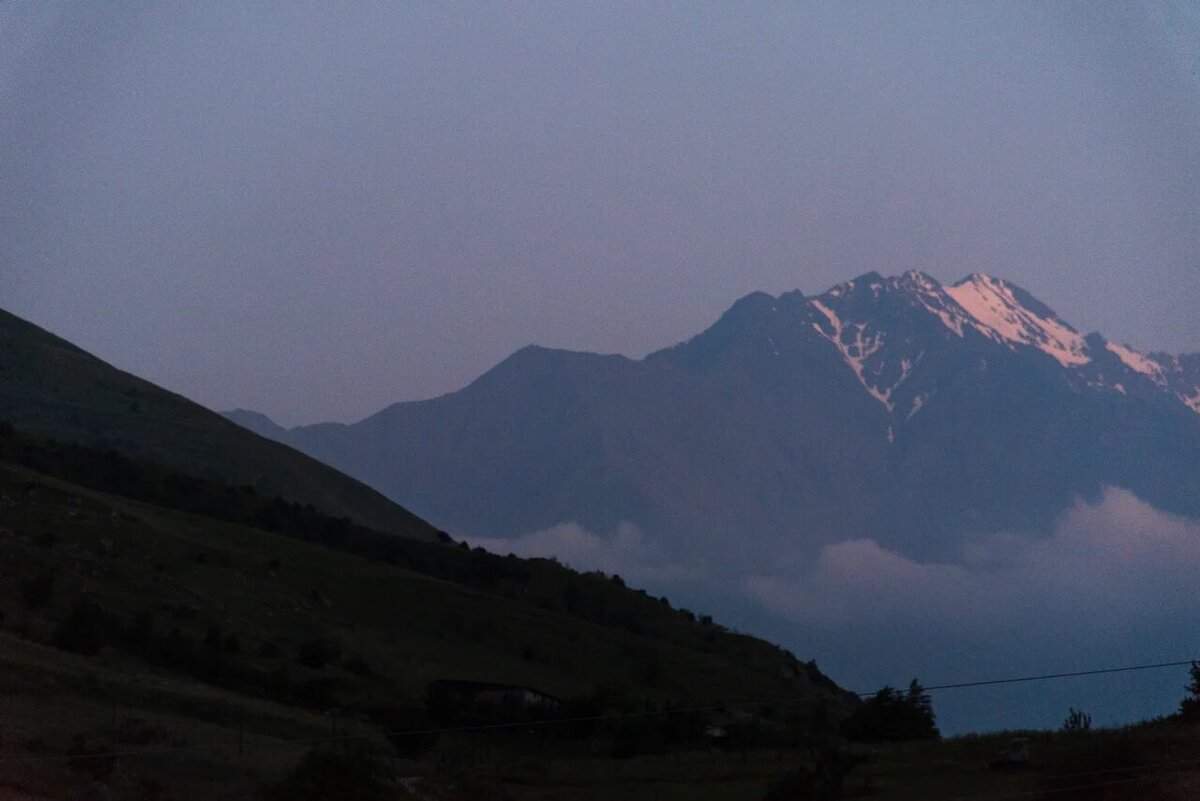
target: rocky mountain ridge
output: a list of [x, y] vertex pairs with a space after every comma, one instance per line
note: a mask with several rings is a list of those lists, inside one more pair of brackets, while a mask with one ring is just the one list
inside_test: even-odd
[[1104, 486], [1124, 486], [1165, 511], [1200, 516], [1200, 355], [1146, 354], [1074, 328], [1046, 305], [1013, 283], [979, 273], [947, 286], [918, 271], [887, 278], [873, 271], [814, 296], [756, 293], [743, 297], [702, 334], [640, 360], [527, 346], [460, 391], [426, 401], [396, 404], [353, 425], [324, 424], [290, 429], [276, 437], [359, 478], [457, 535], [514, 536], [571, 521], [601, 534], [628, 520], [675, 551], [708, 559], [781, 558], [846, 538], [869, 537], [916, 556], [952, 556], [967, 537], [991, 532], [1044, 530], [1076, 498], [1095, 498]]

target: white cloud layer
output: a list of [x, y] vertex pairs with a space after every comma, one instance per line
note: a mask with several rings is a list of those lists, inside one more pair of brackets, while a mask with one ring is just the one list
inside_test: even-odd
[[1200, 569], [1200, 521], [1177, 518], [1148, 506], [1127, 491], [1109, 488], [1097, 505], [1078, 504], [1065, 514], [1049, 538], [1027, 538], [1001, 533], [966, 544], [962, 563], [919, 563], [866, 539], [826, 545], [809, 569], [799, 576], [751, 575], [743, 580], [744, 591], [771, 610], [796, 621], [841, 624], [864, 622], [928, 623], [971, 632], [1029, 626], [1045, 631], [1095, 629], [1118, 631], [1164, 615], [1200, 612], [1200, 596], [1195, 591]]
[[663, 549], [648, 541], [639, 527], [629, 522], [622, 522], [612, 537], [603, 537], [587, 530], [577, 523], [570, 522], [511, 538], [468, 538], [468, 542], [499, 554], [512, 553], [522, 557], [553, 557], [578, 570], [600, 570], [610, 574], [619, 574], [625, 579], [659, 586], [698, 579], [701, 571], [697, 566], [671, 559]]
[[[631, 523], [622, 524], [612, 536], [599, 536], [572, 522], [510, 539], [476, 539], [471, 542], [499, 553], [555, 557], [578, 569], [619, 573], [634, 585], [669, 595], [726, 623], [779, 642], [803, 658], [814, 658], [829, 675], [849, 689], [872, 690], [885, 683], [902, 684], [915, 675], [930, 684], [1200, 658], [1200, 522], [1160, 512], [1124, 490], [1108, 489], [1093, 506], [1080, 502], [1065, 513], [1049, 536], [1039, 538], [1002, 533], [967, 541], [956, 562], [919, 562], [864, 538], [827, 545], [811, 560], [780, 559], [768, 551], [758, 554], [758, 572], [729, 575], [730, 565], [708, 565], [667, 552]], [[944, 732], [1060, 725], [1069, 705], [1089, 710], [1099, 725], [1126, 722], [1172, 712], [1182, 694], [1183, 668], [937, 694], [935, 703]], [[746, 542], [746, 564], [754, 564], [753, 543]]]
[[[914, 675], [935, 684], [1177, 661], [1200, 657], [1200, 593], [1195, 592], [1200, 571], [1200, 521], [1179, 518], [1156, 510], [1124, 490], [1108, 489], [1094, 506], [1080, 503], [1065, 513], [1050, 536], [1040, 539], [1001, 533], [967, 543], [957, 563], [920, 563], [865, 539], [827, 545], [807, 568], [789, 575], [761, 573], [743, 578], [742, 590], [766, 611], [786, 620], [770, 630], [798, 653], [814, 655], [837, 681], [859, 690], [904, 682]], [[945, 732], [1059, 726], [1070, 705], [1092, 712], [1098, 725], [1125, 723], [1173, 712], [1182, 696], [1186, 670], [1175, 668], [936, 693], [935, 702]]]

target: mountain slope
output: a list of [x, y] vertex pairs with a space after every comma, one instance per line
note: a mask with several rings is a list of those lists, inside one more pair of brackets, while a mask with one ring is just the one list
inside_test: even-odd
[[261, 436], [274, 439], [280, 437], [287, 429], [279, 425], [264, 414], [258, 412], [242, 409], [236, 409], [231, 411], [221, 412], [222, 416], [234, 423]]
[[[7, 781], [40, 788], [54, 798], [76, 797], [64, 757], [116, 745], [125, 757], [110, 778], [115, 797], [260, 798], [255, 785], [330, 736], [331, 708], [336, 732], [406, 758], [400, 776], [439, 776], [449, 755], [484, 747], [526, 759], [604, 753], [617, 740], [653, 752], [655, 742], [707, 753], [704, 729], [720, 713], [656, 716], [653, 712], [746, 703], [757, 729], [775, 745], [836, 724], [857, 702], [815, 668], [775, 645], [725, 628], [602, 574], [580, 574], [546, 559], [523, 560], [447, 544], [366, 532], [319, 545], [312, 532], [347, 528], [304, 507], [282, 508], [280, 516], [242, 515], [246, 503], [279, 505], [237, 489], [193, 480], [107, 453], [51, 442], [0, 428], [0, 638], [0, 670], [5, 678], [5, 736], [0, 742], [0, 797], [6, 798]], [[496, 682], [535, 688], [563, 700], [561, 708], [453, 708], [426, 691], [437, 680]], [[574, 725], [512, 726], [515, 721], [574, 718]], [[200, 775], [209, 773], [223, 786], [211, 789]], [[137, 758], [166, 749], [167, 760]], [[121, 495], [95, 488], [120, 485]], [[196, 512], [207, 504], [217, 517]], [[153, 781], [160, 791], [139, 789]]]
[[533, 348], [520, 351], [459, 392], [423, 402], [396, 404], [354, 425], [293, 428], [279, 437], [380, 489], [457, 534], [516, 535], [570, 520], [603, 532], [622, 520], [632, 521], [681, 553], [698, 554], [718, 562], [786, 559], [833, 541], [868, 536], [910, 555], [950, 555], [972, 533], [1043, 529], [1078, 496], [1095, 497], [1104, 484], [1125, 487], [1165, 510], [1200, 515], [1200, 357], [1140, 354], [1095, 334], [1084, 336], [1019, 286], [979, 274], [946, 286], [919, 272], [891, 277], [871, 272], [814, 297], [756, 293], [739, 300], [713, 326], [690, 340], [637, 360]]
[[431, 526], [365, 485], [293, 449], [257, 435], [180, 396], [112, 367], [73, 345], [7, 312], [0, 311], [0, 420], [8, 420], [21, 429], [63, 441], [73, 441], [159, 463], [192, 475], [236, 485], [250, 485], [263, 493], [311, 504], [330, 514], [350, 517], [361, 523], [391, 533], [430, 539], [437, 533]]

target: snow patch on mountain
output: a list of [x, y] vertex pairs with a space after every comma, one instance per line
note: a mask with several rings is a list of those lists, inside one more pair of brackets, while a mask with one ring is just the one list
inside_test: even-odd
[[[826, 331], [815, 322], [812, 327], [819, 333], [831, 341], [840, 351], [844, 360], [851, 368], [862, 385], [874, 397], [891, 410], [890, 394], [894, 387], [881, 390], [872, 385], [866, 378], [864, 363], [865, 359], [877, 352], [882, 346], [882, 333], [876, 332], [870, 337], [863, 336], [867, 325], [860, 323], [850, 323], [848, 327], [834, 311], [819, 300], [813, 298], [810, 303], [828, 320], [830, 331]], [[853, 342], [849, 343], [845, 340], [849, 328], [853, 330]]]
[[1200, 388], [1196, 388], [1191, 395], [1180, 394], [1179, 396], [1181, 401], [1195, 412], [1200, 414]]
[[964, 319], [961, 315], [953, 313], [950, 309], [935, 296], [921, 295], [919, 299], [923, 307], [939, 318], [945, 326], [961, 338], [964, 336]]
[[919, 412], [925, 403], [929, 396], [928, 394], [919, 394], [912, 399], [912, 403], [909, 411], [905, 417], [905, 421], [909, 420]]
[[831, 297], [838, 298], [853, 291], [855, 286], [855, 281], [852, 280], [838, 285], [829, 290], [828, 293]]
[[954, 286], [943, 289], [973, 320], [973, 326], [985, 335], [1012, 348], [1016, 345], [1026, 345], [1036, 347], [1049, 355], [1065, 367], [1081, 366], [1090, 362], [1084, 338], [1070, 326], [1053, 316], [1042, 316], [1025, 307], [1017, 298], [1011, 286], [1004, 282], [986, 275], [976, 274]]
[[1106, 342], [1106, 348], [1115, 355], [1129, 368], [1150, 378], [1160, 385], [1165, 384], [1164, 370], [1161, 366], [1144, 355], [1126, 346], [1111, 342]]

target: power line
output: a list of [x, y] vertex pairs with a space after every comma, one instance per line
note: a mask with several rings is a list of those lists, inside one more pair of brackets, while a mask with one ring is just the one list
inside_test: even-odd
[[[308, 738], [282, 738], [264, 742], [243, 744], [245, 748], [266, 748], [299, 745], [314, 745], [337, 742], [364, 741], [439, 734], [468, 733], [509, 729], [648, 718], [682, 714], [692, 714], [767, 706], [811, 704], [813, 699], [790, 697], [625, 713], [516, 721], [448, 727], [435, 727], [356, 735], [342, 735]], [[1167, 668], [1196, 664], [1194, 659], [1170, 662], [1022, 676], [999, 679], [943, 684], [922, 688], [928, 691], [971, 688]], [[174, 753], [228, 750], [232, 745], [205, 745], [74, 755], [54, 755], [0, 758], [0, 764], [154, 756]], [[872, 697], [876, 692], [850, 693], [859, 697]]]
[[[968, 688], [1009, 684], [1055, 679], [1080, 677], [1166, 668], [1171, 667], [1190, 666], [1196, 660], [1183, 660], [1179, 661], [1068, 672], [1043, 674], [1009, 678], [935, 685], [922, 688], [928, 691]], [[873, 696], [875, 693], [855, 693], [861, 697]]]

